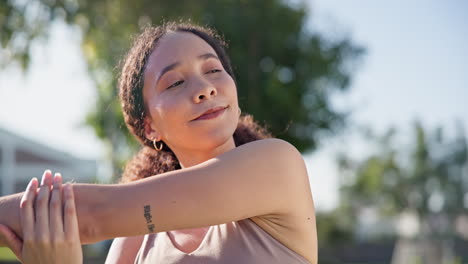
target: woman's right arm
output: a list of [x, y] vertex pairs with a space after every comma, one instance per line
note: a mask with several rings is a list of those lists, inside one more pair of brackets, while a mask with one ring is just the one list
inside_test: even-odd
[[[0, 197], [0, 224], [7, 226], [11, 230], [15, 233], [22, 238], [22, 235], [20, 221], [20, 206], [19, 208], [21, 198], [24, 193], [18, 193], [8, 196]], [[0, 237], [0, 248], [8, 245], [6, 239], [4, 242], [3, 237]]]
[[[96, 235], [96, 220], [92, 212], [96, 212], [98, 206], [103, 204], [105, 196], [102, 195], [102, 190], [105, 186], [101, 185], [85, 184], [74, 184], [73, 189], [74, 189], [76, 205], [77, 214], [79, 221], [79, 227], [81, 242], [83, 244], [88, 244], [97, 242], [101, 240]], [[0, 223], [7, 226], [21, 238], [23, 237], [20, 219], [20, 203], [23, 193], [18, 193], [3, 197], [0, 197]], [[44, 180], [52, 182], [53, 175], [48, 169], [43, 176]], [[0, 246], [7, 246], [4, 244], [2, 245], [2, 241], [0, 241]]]

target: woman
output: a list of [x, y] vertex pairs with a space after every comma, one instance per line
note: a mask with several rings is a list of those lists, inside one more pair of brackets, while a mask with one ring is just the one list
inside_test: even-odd
[[[75, 184], [74, 188], [79, 231], [82, 244], [115, 237], [106, 263], [317, 263], [317, 246], [314, 208], [306, 169], [300, 153], [287, 142], [272, 138], [248, 116], [240, 117], [234, 74], [222, 42], [212, 30], [185, 23], [168, 23], [159, 27], [146, 29], [136, 40], [125, 61], [119, 83], [121, 101], [126, 125], [144, 146], [127, 166], [121, 181], [126, 184], [112, 185]], [[0, 199], [0, 221], [21, 234], [21, 228], [15, 220], [1, 215], [19, 203], [19, 195]]]

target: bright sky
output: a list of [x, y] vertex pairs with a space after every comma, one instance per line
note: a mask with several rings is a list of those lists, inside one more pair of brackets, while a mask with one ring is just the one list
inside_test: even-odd
[[[349, 93], [339, 97], [335, 100], [337, 108], [354, 109], [352, 117], [356, 124], [366, 124], [379, 133], [394, 125], [405, 134], [407, 142], [413, 134], [408, 134], [413, 120], [418, 119], [430, 130], [440, 125], [453, 134], [455, 127], [455, 120], [460, 120], [468, 137], [468, 18], [468, 2], [460, 0], [439, 1], [433, 0], [413, 0], [375, 1], [371, 0], [353, 1], [329, 0], [313, 0], [311, 27], [330, 36], [347, 34], [356, 42], [366, 46], [367, 52], [362, 65], [358, 70]], [[329, 209], [336, 205], [339, 175], [334, 164], [335, 150], [345, 149], [356, 157], [363, 157], [368, 150], [362, 138], [352, 134], [333, 139], [327, 140], [319, 151], [310, 155], [306, 155], [314, 198], [318, 208]]]
[[[323, 32], [328, 36], [347, 34], [356, 42], [366, 46], [368, 51], [348, 93], [333, 100], [340, 109], [354, 109], [353, 120], [359, 124], [366, 124], [380, 132], [392, 125], [407, 131], [413, 119], [420, 118], [429, 129], [441, 124], [448, 129], [454, 129], [454, 120], [459, 119], [468, 131], [468, 75], [466, 71], [468, 64], [468, 2], [460, 0], [444, 1], [426, 0], [404, 1], [379, 1], [363, 0], [357, 5], [355, 1], [317, 0], [311, 1], [314, 7], [310, 27]], [[89, 109], [92, 109], [95, 96], [93, 84], [87, 76], [79, 45], [80, 39], [78, 31], [67, 29], [63, 24], [57, 23], [52, 30], [50, 41], [45, 45], [36, 45], [33, 50], [31, 70], [23, 77], [18, 69], [11, 68], [0, 72], [0, 127], [48, 145], [67, 151], [80, 157], [103, 159], [103, 146], [95, 137], [91, 129], [80, 125]], [[364, 144], [354, 135], [325, 140], [320, 151], [304, 155], [308, 168], [316, 207], [325, 210], [333, 208], [337, 204], [338, 173], [334, 165], [335, 150], [344, 147], [360, 158], [365, 152]]]

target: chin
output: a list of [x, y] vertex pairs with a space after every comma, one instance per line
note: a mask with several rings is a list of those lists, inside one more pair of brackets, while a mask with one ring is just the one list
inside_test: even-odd
[[200, 148], [207, 149], [211, 149], [216, 148], [225, 144], [230, 140], [233, 140], [233, 135], [235, 130], [225, 128], [223, 129], [219, 129], [211, 131], [208, 131], [197, 137], [198, 141], [197, 144]]

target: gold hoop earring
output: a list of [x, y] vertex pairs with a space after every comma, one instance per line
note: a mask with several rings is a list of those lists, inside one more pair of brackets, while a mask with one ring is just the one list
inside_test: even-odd
[[158, 142], [154, 139], [153, 141], [153, 145], [155, 149], [155, 150], [160, 151], [163, 149], [163, 143], [162, 141], [160, 147], [157, 147], [156, 143]]

